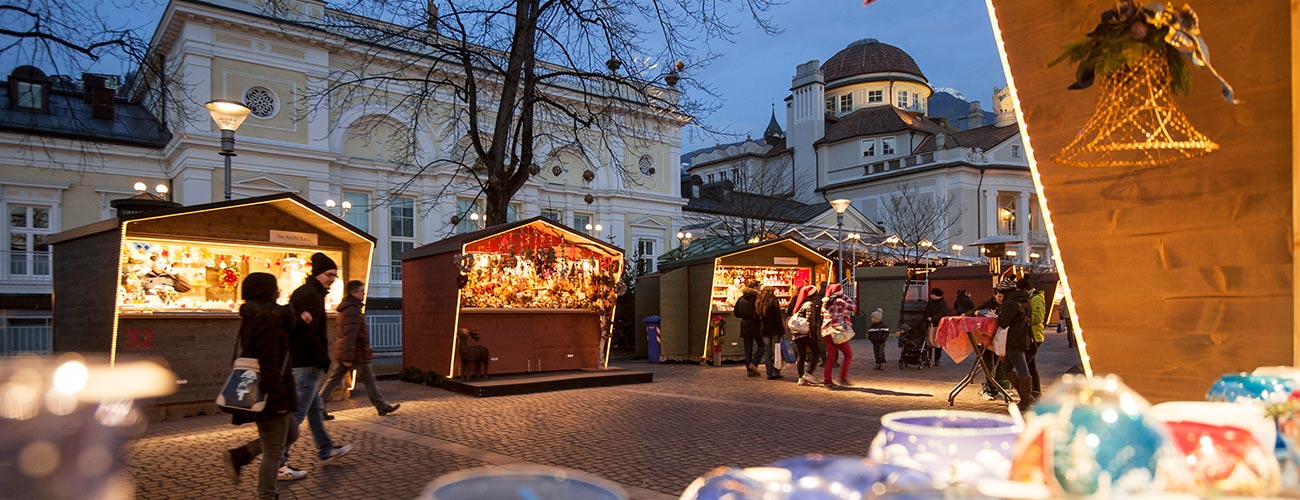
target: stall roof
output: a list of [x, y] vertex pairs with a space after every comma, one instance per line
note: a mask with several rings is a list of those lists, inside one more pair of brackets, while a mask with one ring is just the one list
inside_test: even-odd
[[796, 239], [789, 237], [778, 238], [780, 239], [762, 241], [755, 243], [745, 244], [719, 248], [693, 255], [686, 259], [660, 263], [659, 269], [664, 270], [710, 262], [717, 258], [758, 249], [764, 247], [779, 244], [793, 245], [794, 250], [812, 260], [830, 262], [828, 258]]
[[176, 217], [184, 217], [203, 212], [233, 209], [254, 205], [265, 204], [294, 216], [325, 233], [348, 243], [375, 243], [376, 238], [323, 209], [292, 193], [275, 194], [236, 200], [226, 200], [218, 202], [148, 212], [106, 220], [61, 232], [50, 237], [52, 245], [108, 231], [117, 230], [127, 222]]
[[480, 230], [453, 236], [445, 239], [412, 249], [399, 255], [399, 259], [405, 261], [450, 252], [460, 252], [465, 245], [476, 241], [512, 231], [528, 225], [539, 224], [567, 234], [569, 237], [589, 242], [612, 254], [623, 254], [623, 250], [616, 246], [604, 242], [585, 233], [543, 217], [538, 216], [529, 219], [493, 226]]

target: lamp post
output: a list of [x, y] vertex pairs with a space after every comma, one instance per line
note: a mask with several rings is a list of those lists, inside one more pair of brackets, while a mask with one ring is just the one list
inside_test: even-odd
[[600, 234], [603, 230], [603, 226], [599, 224], [595, 224], [587, 223], [585, 228], [589, 234], [593, 234], [599, 239]]
[[952, 244], [951, 248], [955, 255], [959, 258], [962, 256], [961, 254], [964, 249], [964, 246], [959, 244]]
[[849, 199], [840, 198], [829, 202], [836, 214], [837, 235], [838, 243], [838, 267], [836, 277], [836, 283], [843, 281], [843, 269], [844, 265], [843, 250], [843, 225], [844, 213], [851, 203]]
[[[346, 217], [347, 212], [352, 208], [352, 204], [348, 201], [343, 201], [341, 205], [340, 217]], [[328, 209], [332, 211], [336, 206], [340, 206], [332, 199], [327, 199], [325, 204]]]
[[204, 105], [221, 131], [221, 150], [219, 154], [224, 157], [225, 188], [224, 195], [226, 200], [231, 200], [231, 157], [236, 156], [234, 149], [235, 142], [234, 135], [236, 130], [248, 116], [250, 109], [238, 101], [219, 99], [210, 101]]

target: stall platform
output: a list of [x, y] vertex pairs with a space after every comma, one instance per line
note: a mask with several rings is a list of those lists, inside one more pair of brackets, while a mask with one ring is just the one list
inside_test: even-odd
[[485, 378], [466, 381], [455, 379], [445, 380], [441, 387], [456, 392], [477, 397], [490, 397], [586, 388], [647, 383], [653, 382], [653, 373], [613, 368], [523, 374], [491, 375]]

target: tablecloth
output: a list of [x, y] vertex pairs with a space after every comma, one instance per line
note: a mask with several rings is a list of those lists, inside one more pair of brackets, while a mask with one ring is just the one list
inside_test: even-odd
[[973, 352], [974, 348], [964, 333], [969, 331], [978, 333], [981, 344], [991, 343], [997, 328], [997, 319], [977, 316], [952, 316], [941, 318], [935, 337], [936, 342], [955, 363], [960, 363]]

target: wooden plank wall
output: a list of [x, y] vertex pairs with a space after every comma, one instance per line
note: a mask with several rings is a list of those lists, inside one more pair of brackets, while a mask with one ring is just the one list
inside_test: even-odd
[[55, 353], [71, 352], [107, 354], [111, 350], [121, 242], [119, 230], [110, 230], [56, 244], [53, 254], [53, 349]]
[[458, 271], [452, 261], [452, 253], [446, 253], [403, 261], [402, 309], [403, 323], [403, 367], [413, 367], [447, 376], [453, 376], [448, 372], [451, 365], [455, 319], [458, 312], [456, 278]]
[[1220, 144], [1220, 152], [1160, 168], [1073, 168], [1052, 163], [1050, 157], [1068, 143], [1093, 112], [1097, 90], [1068, 91], [1075, 69], [1066, 65], [1046, 67], [1067, 42], [1081, 39], [1114, 2], [1098, 0], [993, 0], [1032, 147], [1042, 181], [1094, 371], [1119, 374], [1127, 384], [1154, 402], [1200, 398], [1219, 374], [1293, 362], [1292, 178], [1291, 55], [1286, 41], [1292, 19], [1288, 0], [1240, 2], [1193, 2], [1216, 69], [1232, 83], [1243, 103], [1233, 106], [1221, 99], [1218, 85], [1206, 69], [1193, 69], [1192, 94], [1176, 99], [1194, 126]]

